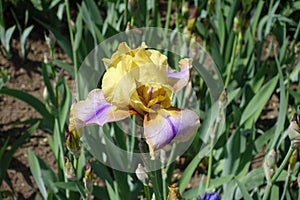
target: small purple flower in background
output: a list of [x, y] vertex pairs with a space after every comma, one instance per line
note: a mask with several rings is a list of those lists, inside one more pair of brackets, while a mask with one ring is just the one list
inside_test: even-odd
[[220, 200], [220, 198], [217, 192], [209, 193], [206, 192], [203, 198], [199, 197], [197, 197], [197, 200]]

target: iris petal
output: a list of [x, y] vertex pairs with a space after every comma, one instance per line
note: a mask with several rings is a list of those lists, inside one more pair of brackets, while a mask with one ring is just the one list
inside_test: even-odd
[[190, 59], [185, 58], [185, 59], [180, 60], [179, 64], [180, 66], [180, 72], [175, 72], [167, 68], [168, 79], [168, 83], [173, 87], [174, 92], [176, 92], [183, 88], [188, 83], [189, 79], [189, 70], [192, 66], [192, 60]]
[[96, 124], [102, 126], [106, 123], [111, 122], [118, 121], [130, 116], [129, 110], [119, 110], [110, 104], [106, 102], [101, 89], [93, 89], [89, 94], [86, 100], [77, 102], [71, 110], [70, 117], [70, 122], [69, 129], [70, 131], [81, 128], [87, 125], [91, 125]]
[[112, 67], [107, 70], [103, 77], [102, 84], [102, 90], [105, 98], [107, 102], [119, 107], [124, 107], [128, 106], [130, 101], [130, 97], [134, 91], [135, 91], [136, 87], [135, 81], [133, 75], [126, 70], [122, 65], [127, 65], [125, 64], [130, 62], [129, 61], [131, 57], [127, 56], [123, 56], [123, 61], [119, 63], [121, 67], [115, 67], [117, 68]]
[[187, 109], [181, 110], [173, 108], [167, 110], [161, 109], [154, 113], [150, 113], [145, 116], [144, 121], [144, 134], [146, 138], [146, 142], [148, 143], [150, 151], [152, 155], [154, 151], [163, 147], [167, 144], [172, 140], [175, 139], [175, 141], [186, 141], [190, 139], [194, 134], [199, 127], [200, 123], [197, 114], [192, 111]]

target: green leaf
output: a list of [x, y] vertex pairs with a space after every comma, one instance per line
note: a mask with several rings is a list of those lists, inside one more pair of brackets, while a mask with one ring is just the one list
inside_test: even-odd
[[[86, 164], [86, 159], [84, 153], [81, 153], [78, 159], [78, 162], [76, 171], [77, 177], [80, 177], [78, 178], [82, 177], [83, 170]], [[93, 167], [92, 169], [94, 170]]]
[[278, 197], [280, 197], [279, 192], [279, 187], [277, 185], [273, 185], [272, 188], [271, 192], [271, 196], [270, 199], [275, 199], [273, 200], [277, 199], [281, 199]]
[[234, 89], [236, 90], [228, 91], [227, 101], [227, 105], [229, 105], [240, 92], [241, 90], [240, 86], [239, 88]]
[[57, 108], [57, 103], [59, 103], [55, 100], [57, 99], [55, 95], [54, 96], [54, 92], [51, 84], [50, 79], [48, 75], [47, 66], [43, 61], [42, 63], [42, 73], [44, 81], [44, 83], [46, 87], [49, 94], [50, 99], [53, 105], [55, 105]]
[[98, 45], [97, 44], [97, 40], [96, 35], [94, 28], [94, 25], [92, 24], [94, 24], [90, 16], [90, 14], [87, 8], [85, 3], [83, 1], [82, 3], [82, 7], [81, 5], [83, 19], [85, 22], [88, 28], [88, 29], [92, 36], [94, 41], [94, 46]]
[[183, 173], [178, 183], [178, 185], [180, 193], [184, 193], [183, 192], [187, 186], [189, 182], [190, 181], [193, 174], [200, 161], [202, 160], [204, 156], [208, 154], [210, 148], [209, 145], [208, 145], [199, 151], [199, 152], [190, 163], [186, 168]]
[[48, 111], [43, 103], [35, 97], [25, 92], [18, 90], [14, 89], [10, 89], [2, 88], [4, 89], [0, 89], [0, 94], [3, 94], [11, 96], [20, 100], [23, 101], [31, 106], [45, 118], [48, 122], [49, 123], [53, 123], [54, 121], [53, 117]]
[[255, 146], [257, 153], [264, 145], [269, 144], [270, 144], [269, 141], [270, 140], [272, 139], [274, 134], [275, 128], [275, 126], [272, 127], [272, 128], [265, 132], [261, 134], [262, 135], [258, 137], [255, 141]]
[[35, 20], [47, 29], [51, 31], [54, 35], [55, 37], [57, 42], [66, 54], [72, 59], [72, 49], [69, 40], [56, 29], [56, 27], [54, 27], [40, 20], [41, 19], [34, 18]]
[[279, 5], [280, 1], [276, 1], [274, 6], [272, 8], [271, 6], [273, 5], [269, 5], [269, 9], [268, 16], [267, 14], [268, 19], [265, 29], [264, 35], [265, 39], [269, 33], [270, 33], [272, 25], [273, 25], [273, 22], [275, 17], [275, 13]]
[[109, 171], [108, 171], [107, 167], [100, 162], [96, 161], [98, 162], [93, 162], [91, 163], [93, 171], [94, 171], [97, 176], [103, 180], [106, 180], [109, 184], [113, 184], [113, 180], [111, 176]]
[[4, 38], [2, 35], [1, 39], [2, 45], [4, 45], [6, 51], [9, 52], [10, 52], [10, 41], [14, 31], [16, 27], [15, 25], [11, 27], [6, 30]]
[[256, 35], [256, 31], [257, 25], [259, 21], [261, 12], [263, 8], [264, 2], [263, 0], [259, 0], [258, 5], [257, 5], [253, 19], [252, 31], [252, 35]]
[[31, 26], [27, 27], [22, 34], [20, 39], [21, 41], [21, 48], [23, 60], [26, 56], [26, 42], [27, 38], [31, 32], [34, 27], [32, 24]]
[[[254, 188], [259, 188], [260, 186], [264, 184], [265, 175], [263, 170], [261, 166], [260, 168], [257, 168], [250, 171], [246, 176], [241, 179], [240, 180], [243, 185], [244, 183], [244, 186], [248, 192], [249, 191], [256, 189]], [[237, 190], [235, 194], [235, 198], [237, 199], [241, 199], [243, 197], [243, 193], [242, 195], [241, 190]]]
[[72, 77], [73, 78], [75, 77], [74, 72], [74, 70], [72, 66], [68, 64], [61, 61], [62, 60], [54, 59], [53, 62], [54, 65], [56, 65], [61, 68], [67, 71]]
[[66, 82], [64, 78], [61, 85], [61, 93], [62, 99], [59, 110], [59, 118], [60, 128], [60, 132], [63, 133], [65, 132], [65, 126], [71, 104], [71, 94], [68, 87]]
[[82, 9], [80, 9], [78, 15], [77, 13], [76, 24], [75, 22], [76, 26], [76, 30], [75, 37], [73, 45], [73, 48], [76, 52], [78, 49], [79, 45], [82, 40]]
[[42, 0], [30, 0], [34, 7], [39, 11], [43, 11], [43, 9]]
[[252, 200], [252, 199], [246, 188], [244, 184], [240, 182], [236, 177], [235, 180], [237, 184], [238, 185], [240, 190], [243, 197], [243, 199], [248, 200]]
[[275, 131], [271, 148], [275, 147], [277, 141], [281, 134], [284, 129], [285, 120], [286, 120], [287, 109], [286, 92], [285, 93], [284, 79], [277, 56], [275, 56], [275, 59], [277, 68], [279, 75], [280, 81], [279, 79], [280, 87], [280, 103], [278, 116], [276, 124], [276, 128]]
[[30, 169], [33, 176], [35, 180], [43, 198], [46, 199], [47, 199], [48, 194], [46, 189], [44, 181], [42, 177], [42, 174], [38, 159], [34, 153], [29, 149], [28, 150], [28, 160]]
[[[9, 138], [7, 138], [4, 143], [3, 145], [2, 143], [2, 146], [0, 150], [0, 161], [3, 160], [5, 159], [2, 159], [3, 157], [3, 155], [5, 151], [8, 144]], [[1, 167], [0, 173], [3, 171], [7, 171], [5, 170], [1, 170], [5, 168]], [[1, 185], [1, 180], [0, 183]], [[0, 177], [1, 179], [1, 175]]]
[[85, 190], [85, 189], [82, 183], [78, 182], [76, 182], [76, 187], [80, 194], [83, 200], [84, 200], [88, 199], [86, 198], [86, 194], [84, 190]]
[[118, 195], [113, 189], [113, 188], [109, 182], [105, 181], [106, 186], [107, 188], [108, 194], [110, 198], [110, 199], [119, 200], [119, 196]]
[[287, 88], [288, 91], [290, 95], [292, 95], [294, 99], [296, 99], [300, 100], [300, 93], [297, 92], [292, 90], [293, 89]]
[[106, 189], [98, 186], [94, 186], [93, 188], [93, 192], [92, 194], [97, 197], [101, 197], [101, 199], [105, 200], [109, 200], [109, 197]]
[[[48, 187], [52, 192], [56, 193], [58, 192], [58, 188], [55, 186], [54, 182], [56, 182], [56, 177], [53, 171], [52, 170], [43, 160], [36, 156], [35, 157], [34, 153], [30, 151], [32, 150], [28, 150], [28, 154], [30, 153], [31, 153], [31, 157], [29, 159], [29, 154], [28, 156], [28, 160], [30, 168], [31, 171], [36, 181], [43, 184], [43, 185]], [[39, 188], [43, 190], [43, 186], [40, 185]], [[35, 170], [40, 170], [40, 172], [36, 172]], [[39, 176], [41, 176], [36, 179], [37, 175]], [[34, 162], [38, 161], [37, 162], [37, 163]], [[36, 173], [36, 175], [33, 174]], [[41, 181], [40, 179], [41, 177]]]
[[[263, 109], [263, 108], [271, 96], [275, 88], [278, 81], [278, 76], [276, 76], [273, 78], [260, 89], [256, 94], [250, 101], [243, 112], [242, 116], [241, 117], [240, 125], [245, 124], [243, 123], [251, 117], [251, 116], [255, 115], [255, 118], [257, 118]], [[258, 119], [254, 119], [255, 122]]]
[[38, 127], [39, 126], [39, 122], [38, 122], [28, 129], [14, 142], [9, 150], [4, 154], [5, 151], [8, 143], [8, 138], [1, 148], [0, 153], [1, 168], [0, 173], [0, 186], [2, 182], [2, 181], [5, 177], [4, 176], [6, 175], [1, 173], [5, 173], [9, 166], [14, 154], [19, 147], [25, 142]]
[[258, 187], [264, 183], [265, 175], [262, 167], [251, 170], [241, 181], [246, 185], [248, 191], [249, 191]]
[[232, 3], [228, 12], [228, 15], [226, 19], [226, 26], [227, 32], [232, 32], [232, 27], [234, 26], [232, 26], [236, 12], [240, 3], [240, 0], [235, 0], [237, 1], [231, 1], [231, 3]]
[[236, 131], [236, 132], [231, 135], [227, 141], [226, 146], [226, 152], [224, 165], [222, 175], [223, 176], [232, 174], [237, 169], [241, 152], [241, 146], [242, 136], [239, 130]]
[[210, 186], [208, 190], [211, 189], [215, 189], [228, 182], [231, 181], [234, 176], [234, 175], [231, 174], [231, 175], [222, 176], [218, 178], [212, 179], [210, 183]]
[[77, 192], [78, 190], [76, 184], [76, 182], [57, 182], [53, 183], [56, 184], [54, 185], [62, 189], [67, 189], [71, 191]]
[[103, 24], [103, 20], [97, 5], [96, 4], [94, 0], [86, 0], [86, 5], [90, 14], [91, 19], [94, 23], [98, 25], [102, 25]]
[[216, 29], [216, 33], [217, 33], [220, 44], [220, 49], [222, 49], [222, 52], [220, 53], [223, 53], [225, 49], [225, 38], [226, 34], [225, 23], [223, 16], [223, 14], [221, 10], [222, 8], [219, 6], [217, 6], [216, 18], [217, 18], [216, 21], [217, 25]]

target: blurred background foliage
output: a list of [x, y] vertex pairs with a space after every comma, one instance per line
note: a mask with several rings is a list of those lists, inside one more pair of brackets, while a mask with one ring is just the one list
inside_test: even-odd
[[[45, 60], [41, 60], [41, 73], [44, 80], [45, 89], [44, 100], [38, 99], [27, 93], [18, 89], [5, 87], [5, 83], [9, 80], [9, 74], [1, 67], [0, 80], [0, 94], [10, 95], [27, 103], [40, 113], [42, 117], [23, 122], [32, 125], [14, 144], [8, 147], [8, 140], [0, 144], [0, 184], [6, 177], [6, 170], [16, 149], [29, 138], [31, 133], [38, 128], [49, 132], [48, 141], [56, 161], [57, 173], [32, 152], [28, 150], [28, 161], [42, 199], [86, 199], [93, 196], [97, 199], [150, 199], [154, 193], [157, 199], [166, 199], [168, 192], [167, 186], [173, 183], [177, 183], [180, 195], [187, 199], [194, 199], [207, 193], [217, 191], [222, 199], [299, 199], [299, 171], [300, 163], [297, 159], [298, 152], [293, 154], [296, 159], [289, 161], [283, 158], [291, 156], [288, 128], [293, 115], [297, 110], [300, 100], [299, 68], [300, 53], [300, 1], [226, 0], [191, 1], [179, 0], [174, 1], [154, 0], [141, 1], [133, 0], [83, 1], [53, 0], [0, 0], [0, 24], [1, 54], [9, 60], [11, 56], [10, 42], [13, 37], [19, 39], [22, 49], [22, 57], [25, 61], [30, 47], [26, 42], [32, 31], [40, 32], [40, 40], [46, 40], [50, 51]], [[79, 68], [84, 59], [93, 48], [104, 40], [118, 33], [138, 27], [161, 27], [170, 29], [175, 33], [183, 33], [192, 47], [195, 42], [200, 43], [211, 56], [221, 74], [227, 93], [226, 98], [225, 125], [222, 130], [211, 128], [218, 133], [216, 145], [210, 144], [212, 149], [208, 155], [199, 147], [204, 143], [204, 139], [211, 129], [204, 124], [196, 134], [195, 140], [187, 152], [178, 159], [185, 162], [173, 162], [167, 167], [148, 174], [151, 184], [143, 184], [135, 174], [130, 174], [112, 169], [93, 159], [89, 152], [79, 146], [81, 156], [75, 156], [66, 146], [65, 132], [68, 122], [68, 114], [72, 101], [72, 96], [63, 71], [76, 80]], [[201, 76], [195, 71], [191, 80], [199, 102], [201, 122], [210, 116], [208, 110], [212, 107], [210, 92]], [[104, 131], [115, 129], [116, 136], [111, 136], [116, 145], [129, 143], [133, 139], [128, 136], [120, 137], [122, 133], [113, 125], [105, 127]], [[61, 48], [71, 60], [71, 64], [56, 58], [53, 48]], [[100, 185], [89, 179], [91, 175], [89, 164], [85, 167], [88, 160], [95, 176], [105, 184]], [[201, 173], [196, 183], [187, 188], [192, 178]], [[276, 117], [268, 118], [268, 109], [275, 111]], [[180, 177], [174, 177], [174, 172], [178, 168], [180, 172]], [[94, 184], [93, 190], [87, 186], [87, 180]], [[128, 151], [133, 149], [123, 145]], [[273, 97], [277, 98], [279, 102], [274, 102]], [[6, 192], [0, 191], [3, 198]]]

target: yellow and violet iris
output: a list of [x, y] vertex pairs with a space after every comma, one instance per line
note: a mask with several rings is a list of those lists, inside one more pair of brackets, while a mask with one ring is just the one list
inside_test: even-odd
[[160, 149], [173, 140], [185, 141], [192, 137], [198, 128], [200, 123], [197, 114], [190, 110], [186, 109], [179, 109], [172, 106], [172, 100], [173, 94], [183, 88], [189, 82], [189, 72], [192, 60], [187, 58], [180, 60], [179, 64], [180, 68], [180, 72], [176, 72], [169, 67], [167, 61], [167, 57], [156, 50], [147, 49], [145, 43], [133, 50], [128, 47], [126, 43], [121, 43], [118, 48], [117, 52], [112, 55], [111, 59], [103, 59], [106, 69], [102, 82], [102, 89], [95, 89], [90, 92], [86, 100], [80, 101], [71, 107], [69, 131], [81, 128], [87, 125], [98, 125], [102, 126], [106, 123], [122, 120], [136, 113], [144, 118], [143, 123], [144, 133], [151, 155], [156, 150]]

